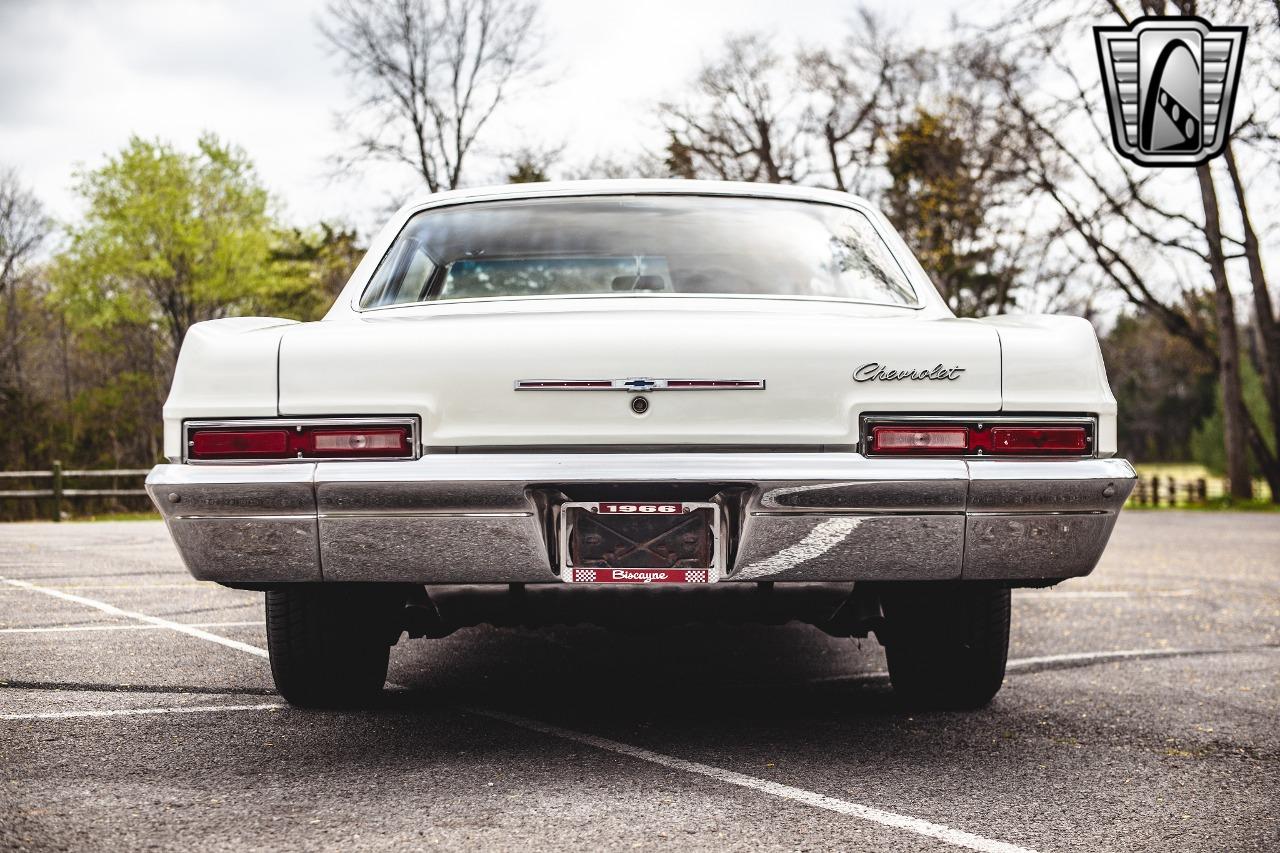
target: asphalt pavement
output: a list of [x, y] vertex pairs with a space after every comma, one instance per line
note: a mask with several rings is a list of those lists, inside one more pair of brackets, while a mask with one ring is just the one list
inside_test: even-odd
[[792, 850], [1169, 851], [1280, 850], [1280, 514], [1126, 512], [1098, 571], [1050, 590], [1015, 591], [1010, 670], [1002, 691], [987, 710], [971, 713], [907, 713], [895, 703], [876, 642], [833, 639], [810, 627], [687, 627], [640, 635], [582, 627], [535, 630], [471, 628], [441, 640], [405, 640], [392, 651], [391, 690], [376, 710], [340, 713], [290, 710], [274, 692], [265, 653], [262, 595], [190, 580], [158, 521], [0, 525], [0, 849], [35, 850]]

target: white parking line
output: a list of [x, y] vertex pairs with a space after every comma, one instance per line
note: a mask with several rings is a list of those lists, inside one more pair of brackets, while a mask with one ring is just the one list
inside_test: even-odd
[[149, 715], [207, 713], [275, 710], [287, 708], [287, 705], [280, 703], [265, 703], [254, 705], [209, 706], [181, 706], [161, 708], [81, 710], [77, 711], [47, 712], [20, 714], [0, 714], [0, 720], [50, 720]]
[[[156, 630], [168, 628], [164, 626], [147, 624], [127, 624], [117, 625], [104, 625], [61, 626], [39, 627], [11, 628], [0, 629], [0, 634], [51, 633], [120, 630]], [[180, 623], [197, 628], [260, 626], [266, 624], [261, 620], [254, 621], [236, 621], [193, 623]]]
[[[1196, 649], [1188, 648], [1154, 648], [1060, 654], [1009, 659], [1006, 664], [1006, 673], [1043, 666], [1068, 663], [1086, 664], [1128, 659], [1155, 659], [1179, 656], [1273, 650], [1270, 646], [1213, 649], [1209, 648]], [[860, 673], [822, 677], [809, 680], [810, 684], [877, 682], [889, 679], [888, 671], [871, 671]]]
[[263, 658], [268, 656], [267, 651], [258, 647], [220, 636], [189, 625], [172, 621], [138, 612], [125, 610], [110, 604], [59, 590], [38, 586], [27, 581], [4, 578], [0, 577], [0, 583], [44, 594], [56, 598], [90, 607], [112, 615], [135, 620], [219, 644]]
[[1196, 654], [1204, 654], [1219, 651], [1243, 651], [1239, 649], [1226, 649], [1153, 648], [1095, 652], [1071, 653], [1020, 658], [1008, 660], [1006, 671], [1023, 669], [1062, 663], [1098, 663], [1114, 660], [1141, 658], [1151, 659]]
[[1033, 853], [1028, 848], [988, 838], [921, 819], [831, 797], [791, 786], [713, 766], [678, 758], [620, 742], [488, 709], [471, 708], [465, 710], [532, 731], [587, 745], [665, 767], [703, 776], [748, 789], [936, 839], [956, 846], [988, 853]]
[[46, 589], [75, 590], [110, 590], [123, 589], [127, 590], [198, 589], [210, 590], [221, 589], [218, 584], [206, 582], [182, 582], [178, 583], [126, 584], [62, 584], [46, 587]]
[[1028, 590], [1014, 590], [1016, 598], [1031, 600], [1080, 599], [1133, 598], [1158, 597], [1188, 597], [1196, 595], [1196, 589], [1187, 589], [1136, 591], [1116, 590]]

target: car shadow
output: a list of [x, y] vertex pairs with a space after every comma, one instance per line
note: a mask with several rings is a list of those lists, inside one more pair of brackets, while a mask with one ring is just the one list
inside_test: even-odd
[[1043, 787], [1051, 768], [1061, 774], [1079, 754], [1066, 751], [1063, 739], [1084, 738], [1087, 723], [1074, 708], [1049, 708], [1015, 684], [980, 712], [919, 711], [903, 706], [884, 675], [884, 654], [875, 641], [832, 638], [804, 624], [777, 627], [701, 625], [636, 634], [585, 627], [526, 629], [471, 628], [441, 640], [404, 642], [393, 651], [391, 684], [378, 706], [364, 711], [292, 712], [279, 725], [306, 733], [307, 751], [292, 756], [287, 774], [378, 772], [387, 775], [468, 770], [478, 764], [499, 773], [519, 774], [554, 761], [570, 762], [589, 773], [602, 772], [580, 745], [600, 746], [602, 737], [629, 755], [635, 748], [759, 777], [835, 791], [870, 778], [897, 802], [927, 797], [946, 804], [959, 791], [994, 785]]
[[636, 719], [649, 724], [685, 725], [692, 721], [757, 718], [765, 720], [811, 715], [895, 715], [903, 712], [884, 678], [884, 654], [874, 639], [834, 638], [804, 624], [775, 627], [714, 625], [685, 626], [640, 633], [585, 627], [534, 629], [471, 628], [441, 640], [403, 642], [394, 652], [390, 678], [398, 687], [386, 695], [385, 708], [479, 707], [550, 720], [568, 721], [604, 717], [617, 724]]

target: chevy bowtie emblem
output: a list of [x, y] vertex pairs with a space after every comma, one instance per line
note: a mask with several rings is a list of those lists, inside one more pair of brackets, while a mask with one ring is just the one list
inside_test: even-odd
[[1247, 27], [1215, 27], [1199, 17], [1183, 17], [1142, 17], [1127, 26], [1095, 27], [1094, 32], [1114, 144], [1121, 155], [1143, 166], [1196, 166], [1222, 153], [1229, 132]]
[[643, 393], [655, 391], [730, 390], [764, 390], [766, 380], [720, 379], [666, 379], [643, 377], [632, 377], [621, 379], [554, 379], [516, 380], [513, 387], [518, 391], [624, 391], [634, 393]]

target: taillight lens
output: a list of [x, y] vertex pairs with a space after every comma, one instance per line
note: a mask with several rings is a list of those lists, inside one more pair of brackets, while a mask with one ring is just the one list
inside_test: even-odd
[[410, 426], [291, 425], [284, 428], [242, 428], [224, 427], [192, 428], [188, 434], [188, 459], [198, 461], [265, 460], [347, 458], [412, 458], [414, 451]]
[[1087, 451], [1087, 434], [1084, 427], [994, 427], [990, 429], [990, 452], [994, 454], [1034, 454], [1054, 453], [1081, 454]]
[[381, 428], [316, 429], [302, 432], [303, 444], [310, 444], [304, 451], [304, 455], [322, 457], [366, 456], [371, 457], [404, 456], [408, 450], [408, 429], [401, 427]]
[[967, 451], [969, 440], [969, 430], [964, 427], [907, 427], [888, 426], [872, 428], [872, 451], [882, 453], [963, 453]]
[[1040, 425], [965, 425], [941, 423], [937, 424], [885, 425], [872, 427], [866, 451], [872, 455], [952, 455], [956, 456], [999, 455], [1041, 456], [1046, 455], [1088, 455], [1091, 451], [1089, 429], [1083, 425], [1056, 426]]
[[251, 459], [266, 458], [285, 458], [289, 455], [290, 435], [287, 430], [279, 429], [245, 430], [195, 430], [190, 437], [189, 455], [193, 458], [208, 459], [247, 458]]

